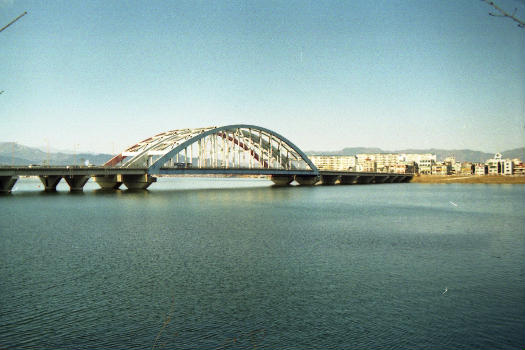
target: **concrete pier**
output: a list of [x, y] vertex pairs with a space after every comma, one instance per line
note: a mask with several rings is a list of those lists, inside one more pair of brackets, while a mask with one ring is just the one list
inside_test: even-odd
[[117, 190], [121, 186], [123, 182], [122, 179], [122, 175], [109, 175], [105, 176], [95, 176], [94, 179], [97, 184], [104, 190]]
[[296, 181], [300, 184], [298, 185], [308, 186], [312, 186], [316, 184], [319, 180], [319, 176], [317, 175], [296, 175], [295, 177], [295, 181]]
[[144, 190], [148, 188], [152, 183], [157, 181], [157, 178], [154, 177], [147, 174], [143, 174], [145, 175], [123, 175], [123, 182], [126, 187], [130, 190]]
[[374, 176], [372, 175], [362, 175], [357, 179], [357, 183], [360, 184], [370, 184], [374, 180]]
[[320, 177], [321, 183], [323, 185], [335, 185], [340, 176], [336, 175], [321, 175], [321, 179]]
[[388, 175], [383, 175], [385, 176], [375, 176], [374, 179], [374, 183], [378, 184], [381, 183], [385, 183], [385, 181], [387, 181], [389, 177]]
[[399, 175], [391, 174], [390, 175], [388, 178], [389, 179], [386, 179], [385, 183], [392, 183], [397, 179]]
[[350, 185], [355, 183], [355, 182], [358, 178], [358, 176], [354, 175], [342, 175], [340, 178], [340, 184], [345, 185]]
[[62, 178], [62, 176], [52, 175], [42, 175], [44, 176], [39, 176], [39, 177], [41, 181], [44, 186], [44, 190], [47, 192], [55, 192], [58, 184]]
[[294, 179], [294, 176], [292, 175], [272, 175], [271, 177], [271, 181], [277, 186], [286, 186], [290, 184]]
[[0, 176], [0, 193], [10, 193], [14, 185], [18, 179], [18, 176]]
[[64, 178], [68, 184], [70, 188], [70, 191], [74, 192], [78, 192], [83, 191], [83, 187], [87, 182], [89, 180], [90, 176], [82, 175], [75, 175], [71, 176], [64, 176]]

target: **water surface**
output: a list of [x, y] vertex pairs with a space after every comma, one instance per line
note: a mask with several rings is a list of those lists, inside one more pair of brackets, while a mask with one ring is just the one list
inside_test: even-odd
[[106, 193], [96, 190], [96, 184], [88, 183], [83, 194], [70, 194], [62, 183], [57, 194], [42, 193], [38, 181], [19, 180], [12, 194], [0, 197], [0, 347], [76, 349], [110, 348], [135, 349], [153, 348], [203, 349], [278, 348], [289, 349], [322, 348], [519, 349], [525, 344], [525, 189], [524, 185], [432, 184], [393, 184], [275, 188], [265, 179], [161, 179], [147, 191]]

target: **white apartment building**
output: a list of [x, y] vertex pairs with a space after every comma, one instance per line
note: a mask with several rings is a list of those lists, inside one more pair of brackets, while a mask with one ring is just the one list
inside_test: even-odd
[[310, 159], [319, 170], [324, 170], [347, 171], [355, 171], [356, 167], [356, 156], [326, 155], [313, 155], [309, 157]]
[[503, 174], [506, 175], [513, 175], [514, 169], [514, 163], [513, 161], [509, 159], [505, 159], [503, 162]]
[[409, 163], [414, 162], [419, 165], [420, 161], [423, 160], [429, 160], [435, 163], [437, 162], [437, 156], [434, 154], [426, 153], [428, 154], [399, 154], [399, 160], [405, 162]]
[[488, 174], [491, 175], [497, 175], [503, 173], [504, 161], [503, 159], [502, 161], [502, 156], [500, 153], [496, 153], [494, 157], [495, 158], [490, 159], [485, 162], [485, 166], [486, 164], [488, 168]]
[[399, 157], [400, 161], [407, 163], [416, 163], [418, 166], [418, 174], [432, 174], [432, 167], [437, 161], [437, 155], [428, 153], [426, 154], [400, 154]]
[[475, 175], [486, 175], [487, 173], [487, 166], [485, 164], [481, 163], [477, 163], [476, 165], [475, 163]]

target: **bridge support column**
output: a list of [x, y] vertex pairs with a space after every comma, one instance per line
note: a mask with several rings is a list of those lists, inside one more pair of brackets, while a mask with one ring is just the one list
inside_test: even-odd
[[400, 175], [396, 175], [392, 174], [385, 180], [385, 183], [391, 183], [395, 182], [395, 181], [398, 177]]
[[272, 175], [271, 178], [271, 180], [275, 185], [280, 186], [286, 186], [290, 184], [294, 179], [294, 176], [292, 175]]
[[359, 177], [356, 175], [352, 175], [348, 176], [343, 175], [340, 179], [340, 184], [345, 185], [347, 185], [354, 184], [356, 180]]
[[362, 184], [367, 184], [371, 183], [374, 179], [374, 176], [372, 175], [360, 175], [358, 179], [357, 178], [357, 183]]
[[130, 190], [144, 190], [148, 188], [152, 183], [157, 181], [157, 178], [154, 177], [147, 174], [143, 174], [145, 175], [124, 175], [122, 176], [125, 186]]
[[321, 181], [322, 185], [335, 185], [336, 181], [340, 178], [339, 177], [338, 175], [321, 175]]
[[39, 177], [41, 181], [44, 186], [44, 190], [47, 192], [55, 192], [58, 184], [62, 178], [62, 176], [50, 175], [42, 175], [44, 176], [39, 176]]
[[411, 181], [413, 177], [413, 175], [407, 175], [403, 177], [402, 177], [399, 182], [407, 183]]
[[10, 193], [14, 185], [18, 179], [18, 176], [0, 176], [0, 193]]
[[72, 176], [64, 176], [64, 178], [70, 187], [70, 191], [73, 192], [78, 192], [83, 191], [83, 187], [87, 182], [89, 180], [90, 176], [84, 175], [74, 175]]
[[296, 175], [295, 177], [295, 181], [296, 181], [300, 184], [298, 185], [308, 186], [312, 186], [316, 184], [319, 180], [319, 176], [317, 175]]
[[383, 176], [375, 176], [374, 179], [374, 183], [378, 184], [379, 183], [383, 183], [387, 180], [389, 176], [387, 175]]
[[118, 175], [98, 176], [94, 177], [95, 182], [104, 190], [115, 190], [119, 188], [122, 184], [123, 183], [122, 179], [122, 175]]

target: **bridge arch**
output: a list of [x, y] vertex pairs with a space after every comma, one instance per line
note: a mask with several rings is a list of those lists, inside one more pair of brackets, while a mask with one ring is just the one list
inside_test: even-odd
[[192, 129], [183, 129], [173, 130], [158, 134], [142, 141], [130, 147], [106, 163], [109, 166], [119, 165], [123, 167], [147, 167], [150, 174], [158, 174], [185, 169], [231, 169], [250, 169], [252, 173], [272, 170], [279, 171], [303, 171], [314, 174], [319, 174], [318, 170], [302, 150], [286, 138], [275, 131], [259, 126], [246, 124], [236, 124], [227, 126]]

